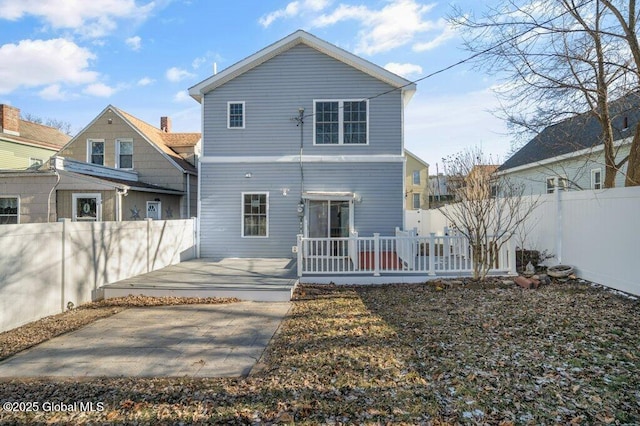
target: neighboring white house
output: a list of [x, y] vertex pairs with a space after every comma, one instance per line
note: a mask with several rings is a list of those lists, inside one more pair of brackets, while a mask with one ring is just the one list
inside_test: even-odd
[[[605, 163], [600, 122], [592, 113], [585, 113], [547, 127], [518, 151], [499, 167], [499, 175], [508, 177], [514, 182], [519, 182], [525, 185], [525, 194], [553, 193], [559, 187], [565, 190], [603, 189], [605, 173]], [[628, 156], [637, 123], [640, 121], [640, 94], [632, 93], [611, 103], [610, 108], [612, 114], [616, 164]], [[615, 183], [616, 187], [624, 186], [626, 162], [617, 174]]]
[[190, 88], [189, 94], [202, 104], [203, 125], [199, 207], [200, 227], [200, 256], [205, 257], [291, 257], [299, 234], [312, 238], [346, 237], [355, 232], [362, 236], [393, 235], [396, 227], [404, 227], [404, 182], [403, 111], [415, 90], [415, 84], [353, 54], [300, 30], [274, 43]]

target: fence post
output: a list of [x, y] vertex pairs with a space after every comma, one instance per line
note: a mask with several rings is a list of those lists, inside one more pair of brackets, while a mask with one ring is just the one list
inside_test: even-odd
[[507, 247], [508, 269], [508, 274], [511, 275], [516, 275], [516, 262], [515, 245], [513, 241], [513, 237], [514, 236], [510, 237], [507, 243]]
[[151, 224], [152, 220], [151, 218], [147, 218], [145, 219], [146, 223], [147, 236], [146, 249], [146, 273], [150, 272], [150, 258], [151, 246], [150, 248], [151, 242]]
[[380, 255], [381, 257], [380, 248], [380, 238], [379, 240], [380, 234], [378, 233], [374, 233], [374, 272], [373, 276], [380, 276]]
[[561, 185], [556, 185], [556, 201], [557, 205], [556, 224], [556, 257], [559, 264], [562, 264], [562, 245], [563, 235], [562, 204], [562, 196], [561, 194], [563, 191], [560, 186]]
[[303, 259], [302, 234], [298, 234], [297, 237], [297, 273], [298, 277], [301, 277], [303, 272]]
[[429, 246], [429, 268], [428, 275], [433, 276], [435, 275], [435, 238], [436, 234], [433, 232], [430, 233]]
[[71, 222], [71, 219], [66, 218], [60, 220], [62, 228], [61, 233], [61, 244], [62, 242], [61, 256], [61, 312], [65, 312], [65, 298], [66, 276], [66, 244], [68, 228], [67, 230], [67, 224]]
[[193, 255], [195, 259], [199, 258], [198, 251], [198, 226], [197, 217], [191, 217], [192, 222], [193, 234]]

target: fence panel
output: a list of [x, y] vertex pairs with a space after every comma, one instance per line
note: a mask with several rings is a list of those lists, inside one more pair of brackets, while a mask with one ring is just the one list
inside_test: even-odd
[[[516, 233], [513, 243], [518, 247], [533, 250], [544, 251], [553, 257], [545, 262], [549, 266], [562, 263], [572, 265], [579, 277], [613, 288], [640, 296], [640, 283], [636, 273], [637, 254], [640, 250], [640, 240], [638, 234], [637, 214], [640, 209], [640, 187], [623, 187], [600, 190], [560, 191], [556, 193], [523, 197], [521, 209], [532, 211], [524, 224]], [[441, 212], [435, 209], [430, 211], [428, 224], [433, 224], [436, 217], [443, 217]], [[439, 232], [441, 228], [431, 227], [421, 229], [422, 233]]]
[[187, 220], [120, 222], [72, 222], [67, 220], [59, 223], [7, 225], [0, 226], [0, 282], [0, 332], [65, 310], [69, 302], [78, 305], [92, 300], [98, 296], [98, 289], [103, 285], [111, 283], [195, 257], [194, 219]]

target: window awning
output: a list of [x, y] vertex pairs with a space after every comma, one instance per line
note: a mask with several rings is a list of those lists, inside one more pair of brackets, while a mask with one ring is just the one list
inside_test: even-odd
[[306, 200], [329, 200], [346, 201], [353, 200], [357, 198], [357, 194], [353, 192], [336, 192], [314, 191], [309, 191], [302, 194], [302, 198]]

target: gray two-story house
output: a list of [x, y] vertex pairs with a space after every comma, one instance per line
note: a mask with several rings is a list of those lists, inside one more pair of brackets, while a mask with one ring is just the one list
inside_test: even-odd
[[298, 233], [311, 238], [346, 237], [356, 232], [361, 236], [393, 235], [394, 229], [403, 225], [405, 158], [403, 154], [403, 110], [415, 91], [414, 84], [378, 66], [303, 31], [297, 31], [190, 88], [189, 94], [202, 105], [202, 147], [199, 179], [200, 257], [291, 257]]

